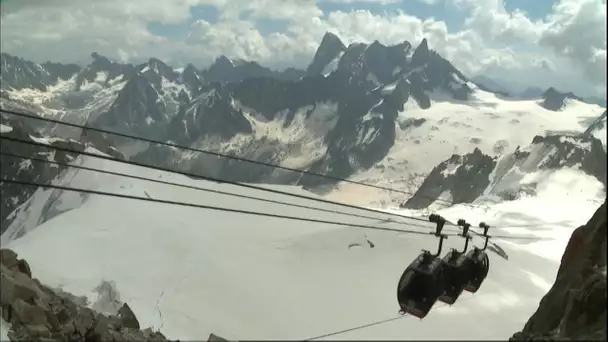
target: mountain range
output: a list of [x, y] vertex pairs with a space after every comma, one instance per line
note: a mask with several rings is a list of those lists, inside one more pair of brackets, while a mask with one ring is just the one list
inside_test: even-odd
[[[416, 173], [408, 168], [414, 165], [423, 182], [409, 189], [415, 195], [405, 205], [413, 207], [427, 206], [448, 188], [454, 202], [473, 201], [492, 182], [487, 178], [498, 167], [514, 169], [528, 157], [517, 157], [517, 162], [500, 162], [526, 149], [516, 145], [551, 146], [537, 152], [552, 160], [527, 169], [576, 167], [606, 183], [606, 169], [589, 160], [605, 160], [605, 108], [587, 103], [572, 93], [562, 93], [551, 87], [533, 100], [516, 98], [468, 78], [448, 61], [429, 47], [426, 38], [415, 47], [408, 41], [389, 47], [376, 41], [370, 44], [354, 43], [347, 46], [334, 34], [327, 32], [307, 69], [272, 70], [252, 61], [234, 60], [222, 55], [207, 69], [201, 70], [191, 64], [183, 68], [174, 68], [155, 58], [138, 65], [116, 62], [92, 52], [92, 62], [85, 67], [51, 62], [38, 64], [4, 53], [0, 55], [1, 77], [0, 103], [4, 109], [26, 112], [88, 126], [207, 150], [342, 178], [369, 176], [370, 172], [399, 188], [401, 178]], [[61, 141], [74, 141], [101, 151], [118, 151], [123, 158], [235, 181], [292, 184], [320, 190], [337, 182], [323, 178], [189, 152], [108, 135], [92, 137], [81, 129], [20, 119], [2, 114], [3, 133], [29, 137], [61, 137]], [[501, 139], [491, 132], [497, 127], [474, 125], [476, 119], [465, 118], [471, 110], [495, 121], [504, 120], [516, 131], [519, 124], [532, 127], [526, 134], [505, 128]], [[29, 193], [13, 195], [3, 203], [3, 231], [11, 224], [10, 213], [20, 206]], [[451, 181], [435, 175], [455, 162], [464, 170], [479, 169], [483, 177], [467, 172], [457, 172]], [[58, 173], [29, 168], [28, 176], [49, 183]], [[4, 164], [2, 176], [17, 177], [27, 172], [17, 163]], [[450, 182], [462, 185], [471, 181], [478, 183], [473, 192], [460, 196]], [[31, 155], [49, 152], [30, 149], [22, 153]], [[442, 127], [459, 128], [454, 136]], [[395, 153], [410, 153], [407, 158], [394, 157]], [[414, 155], [422, 147], [428, 156]], [[466, 137], [466, 145], [455, 142]], [[510, 138], [520, 133], [522, 138]]]

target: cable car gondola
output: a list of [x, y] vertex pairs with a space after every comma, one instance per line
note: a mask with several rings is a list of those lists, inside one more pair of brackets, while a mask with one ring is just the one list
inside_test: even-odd
[[483, 235], [485, 238], [485, 243], [483, 248], [474, 247], [473, 250], [468, 253], [466, 257], [471, 260], [471, 277], [469, 281], [465, 287], [465, 290], [472, 293], [476, 293], [479, 289], [483, 282], [487, 276], [489, 269], [489, 258], [485, 251], [487, 247], [488, 243], [488, 239], [491, 237], [487, 235], [489, 227], [488, 225], [482, 222], [479, 226], [484, 229]]
[[443, 291], [443, 264], [439, 256], [441, 252], [443, 241], [447, 236], [440, 233], [446, 220], [439, 216], [434, 214], [429, 217], [430, 221], [437, 224], [436, 232], [432, 234], [440, 238], [437, 253], [433, 255], [428, 250], [423, 250], [421, 254], [409, 265], [403, 273], [399, 281], [397, 289], [397, 298], [401, 309], [399, 314], [410, 314], [421, 319], [427, 315]]
[[458, 225], [462, 226], [463, 230], [460, 236], [465, 238], [465, 245], [463, 251], [460, 251], [453, 249], [442, 259], [444, 276], [443, 277], [443, 293], [438, 298], [439, 301], [450, 305], [454, 304], [472, 278], [472, 261], [465, 254], [467, 250], [469, 241], [471, 238], [468, 232], [470, 225], [463, 220], [459, 220]]

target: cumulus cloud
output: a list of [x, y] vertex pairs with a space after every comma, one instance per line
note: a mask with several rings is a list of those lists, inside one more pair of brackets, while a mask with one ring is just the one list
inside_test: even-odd
[[[465, 22], [466, 26], [473, 30], [487, 41], [494, 44], [498, 43], [511, 44], [524, 42], [530, 44], [537, 44], [556, 56], [567, 58], [577, 68], [583, 72], [585, 77], [591, 82], [597, 85], [605, 86], [606, 80], [606, 0], [560, 0], [555, 3], [551, 12], [545, 17], [537, 20], [530, 20], [523, 11], [517, 10], [510, 13], [506, 11], [503, 0], [452, 0], [461, 8], [467, 8], [471, 13]], [[550, 59], [544, 58], [545, 63], [534, 62], [532, 65], [554, 70], [553, 63]]]
[[[51, 60], [87, 63], [92, 50], [119, 60], [138, 60], [154, 56], [171, 62], [192, 63], [203, 67], [219, 55], [258, 61], [274, 67], [305, 67], [312, 57], [324, 33], [329, 31], [338, 35], [345, 43], [379, 41], [386, 44], [395, 44], [406, 40], [416, 45], [426, 37], [431, 46], [468, 75], [490, 71], [526, 75], [545, 72], [571, 77], [572, 66], [581, 70], [590, 84], [605, 86], [606, 79], [606, 17], [605, 0], [560, 0], [545, 18], [531, 19], [522, 11], [507, 11], [502, 0], [444, 0], [461, 10], [466, 19], [458, 30], [449, 30], [445, 22], [429, 18], [423, 19], [401, 12], [375, 13], [365, 10], [323, 12], [313, 0], [55, 0], [7, 1], [2, 22], [2, 50], [37, 61]], [[198, 5], [212, 5], [220, 12], [217, 20], [191, 18], [191, 8]], [[170, 38], [152, 33], [149, 25], [158, 23], [180, 27], [184, 31]], [[326, 2], [357, 3], [374, 2], [388, 4], [399, 0], [322, 0]], [[260, 29], [269, 20], [278, 23], [278, 29]], [[436, 0], [416, 0], [432, 4]], [[533, 48], [521, 50], [526, 44]]]
[[214, 25], [204, 20], [198, 20], [193, 24], [187, 40], [187, 44], [204, 46], [209, 55], [215, 56], [230, 52], [231, 57], [235, 57], [252, 60], [267, 60], [271, 53], [265, 39], [250, 21], [237, 20], [228, 22], [222, 22]]
[[606, 1], [594, 0], [563, 0], [554, 7], [554, 13], [549, 17], [550, 23], [540, 37], [540, 44], [550, 48], [556, 53], [569, 58], [584, 70], [586, 76], [595, 82], [605, 84], [606, 80]]
[[465, 21], [465, 25], [473, 29], [485, 39], [509, 44], [516, 41], [535, 42], [542, 31], [545, 24], [541, 21], [534, 21], [528, 18], [524, 12], [520, 10], [516, 10], [512, 12], [506, 11], [503, 0], [454, 0], [457, 5], [461, 5], [468, 8], [471, 12]]
[[[323, 0], [323, 2], [334, 3], [350, 4], [357, 3], [373, 3], [386, 5], [387, 4], [391, 4], [403, 2], [403, 0]], [[434, 0], [419, 0], [427, 2], [431, 1], [436, 1]]]

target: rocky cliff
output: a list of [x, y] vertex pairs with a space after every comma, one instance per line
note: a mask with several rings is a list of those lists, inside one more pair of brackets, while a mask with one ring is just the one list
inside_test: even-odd
[[523, 330], [513, 335], [510, 341], [549, 340], [571, 340], [606, 341], [607, 325], [606, 321], [607, 301], [606, 283], [607, 233], [607, 224], [606, 201], [586, 224], [576, 229], [572, 235], [562, 258], [561, 263], [554, 285], [541, 301], [537, 310], [528, 321]]
[[0, 254], [0, 304], [3, 320], [11, 324], [10, 330], [6, 332], [10, 341], [85, 341], [89, 342], [108, 341], [168, 341], [160, 332], [155, 332], [150, 328], [141, 330], [136, 316], [126, 303], [120, 303], [112, 297], [116, 309], [114, 314], [101, 314], [89, 308], [78, 298], [62, 291], [54, 290], [41, 284], [40, 280], [33, 278], [27, 262], [10, 249], [1, 249]]

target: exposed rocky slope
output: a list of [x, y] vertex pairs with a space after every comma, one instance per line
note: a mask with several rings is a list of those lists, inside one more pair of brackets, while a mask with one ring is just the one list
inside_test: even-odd
[[434, 168], [424, 181], [414, 196], [401, 206], [412, 209], [422, 209], [427, 207], [437, 199], [444, 200], [448, 200], [455, 204], [458, 203], [468, 203], [473, 201], [479, 197], [490, 183], [489, 177], [496, 165], [496, 160], [484, 154], [477, 147], [472, 153], [462, 156], [458, 155], [454, 155], [449, 159]]
[[289, 68], [283, 71], [276, 71], [262, 66], [256, 62], [252, 61], [238, 60], [232, 60], [224, 56], [219, 56], [209, 69], [201, 71], [201, 75], [207, 83], [219, 82], [224, 83], [231, 83], [238, 82], [250, 78], [258, 78], [263, 77], [274, 78], [282, 80], [296, 80], [304, 76], [305, 72], [293, 68]]
[[[51, 147], [58, 147], [80, 151], [90, 147], [119, 159], [124, 159], [124, 156], [113, 147], [100, 135], [89, 134], [77, 140], [67, 139], [51, 136], [42, 136], [31, 124], [34, 120], [26, 120], [6, 115], [0, 115], [2, 127], [0, 134], [6, 137], [49, 145], [49, 147], [34, 146], [12, 141], [0, 140], [0, 152], [4, 154], [0, 156], [0, 177], [4, 179], [17, 180], [48, 184], [66, 169], [62, 165], [44, 163], [33, 159], [39, 159], [61, 163], [67, 163], [76, 159], [78, 154], [55, 150]], [[0, 202], [1, 219], [0, 226], [0, 235], [4, 232], [16, 216], [15, 210], [31, 196], [38, 188], [0, 182], [2, 194]], [[5, 155], [9, 153], [25, 158], [17, 158]]]
[[32, 276], [28, 263], [23, 259], [19, 259], [16, 253], [9, 249], [0, 249], [0, 275], [1, 279], [0, 298], [0, 305], [2, 313], [2, 319], [12, 324], [8, 336], [11, 341], [88, 341], [168, 341], [160, 332], [155, 332], [150, 328], [140, 330], [140, 325], [134, 313], [126, 303], [121, 303], [114, 298], [110, 298], [117, 309], [114, 314], [104, 314], [96, 312], [86, 306], [86, 302], [65, 292], [51, 289]]
[[554, 170], [567, 167], [580, 169], [587, 174], [593, 176], [605, 185], [607, 181], [607, 156], [601, 141], [588, 134], [582, 134], [573, 136], [561, 135], [536, 136], [527, 148], [517, 148], [515, 152], [493, 158], [482, 153], [478, 148], [472, 153], [463, 156], [454, 155], [434, 168], [417, 191], [402, 207], [416, 209], [425, 208], [437, 199], [447, 200], [453, 203], [470, 203], [483, 194], [492, 194], [507, 200], [517, 199], [522, 194], [535, 194], [535, 183], [517, 186], [524, 174], [542, 170]]
[[[11, 74], [3, 77], [3, 104], [33, 104], [31, 110], [53, 109], [51, 114], [64, 120], [164, 141], [173, 141], [248, 158], [327, 173], [337, 177], [346, 177], [381, 160], [394, 143], [396, 115], [410, 101], [422, 108], [431, 107], [430, 92], [440, 92], [459, 100], [467, 100], [471, 92], [468, 79], [449, 62], [430, 49], [425, 39], [414, 49], [409, 41], [389, 47], [378, 43], [344, 45], [336, 35], [327, 33], [306, 72], [294, 70], [273, 71], [252, 62], [234, 61], [222, 56], [207, 70], [197, 70], [192, 64], [183, 69], [173, 69], [154, 57], [142, 65], [117, 63], [97, 54], [92, 54], [93, 62], [70, 76], [62, 74], [62, 82], [43, 81], [46, 91], [35, 96], [19, 90], [29, 86], [14, 83], [24, 76], [18, 67], [11, 68]], [[228, 177], [234, 180], [298, 183], [305, 185], [318, 185], [321, 179], [282, 173], [277, 174], [267, 168], [235, 167], [233, 161], [206, 158], [193, 154], [107, 137], [128, 157], [136, 156], [138, 160], [168, 166], [175, 166], [197, 172]], [[28, 68], [42, 75], [51, 74], [46, 65], [29, 64]], [[60, 135], [76, 138], [79, 133], [64, 132]], [[9, 63], [22, 60], [6, 57]], [[48, 130], [59, 130], [55, 125]]]
[[606, 281], [607, 237], [607, 209], [605, 201], [585, 226], [578, 227], [572, 235], [562, 258], [560, 267], [554, 284], [547, 294], [542, 299], [536, 312], [530, 318], [523, 329], [512, 336], [511, 341], [552, 340], [607, 341], [607, 294]]
[[[395, 142], [395, 117], [408, 101], [417, 103], [422, 109], [431, 106], [429, 91], [441, 91], [454, 98], [466, 100], [470, 90], [467, 79], [447, 61], [429, 49], [425, 39], [415, 50], [408, 41], [394, 46], [385, 46], [377, 42], [370, 44], [353, 44], [347, 48], [332, 34], [327, 33], [307, 72], [307, 76], [295, 81], [285, 81], [278, 78], [251, 78], [225, 85], [215, 83], [205, 86], [202, 94], [183, 106], [168, 126], [165, 139], [188, 145], [203, 145], [208, 149], [266, 162], [298, 167], [338, 177], [347, 177], [358, 170], [367, 168], [383, 158]], [[169, 162], [177, 166], [194, 168], [209, 175], [243, 181], [294, 182], [307, 186], [317, 185], [327, 181], [319, 178], [280, 173], [268, 168], [239, 164], [223, 159], [199, 157], [189, 153], [185, 162], [184, 154], [174, 150], [152, 147], [135, 158], [152, 163]]]
[[583, 99], [573, 94], [572, 92], [564, 93], [558, 91], [551, 86], [543, 95], [543, 99], [542, 106], [546, 109], [550, 110], [555, 111], [562, 109], [565, 105], [565, 99], [573, 99], [583, 101]]
[[67, 80], [80, 71], [80, 66], [72, 64], [64, 64], [48, 62], [40, 65], [5, 53], [0, 53], [0, 82], [4, 88], [9, 86], [15, 89], [31, 88], [46, 91], [48, 86], [57, 83], [58, 80]]

